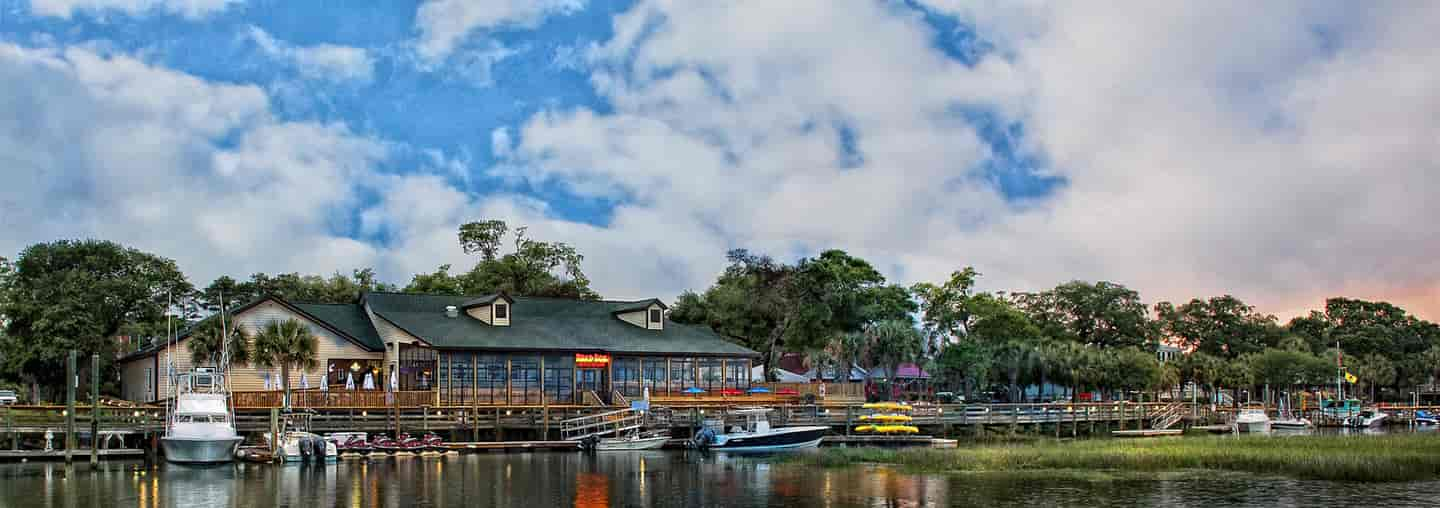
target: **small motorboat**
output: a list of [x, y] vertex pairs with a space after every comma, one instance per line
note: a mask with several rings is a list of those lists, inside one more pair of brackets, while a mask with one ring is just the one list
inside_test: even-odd
[[1414, 419], [1415, 424], [1422, 426], [1433, 426], [1440, 425], [1440, 415], [1423, 410], [1417, 410]]
[[[339, 451], [335, 444], [313, 433], [301, 431], [288, 431], [281, 434], [277, 448], [277, 454], [282, 457], [284, 462], [309, 462], [318, 463], [333, 462], [339, 459]], [[263, 435], [268, 443], [273, 441], [270, 432]]]
[[1369, 408], [1361, 411], [1358, 414], [1347, 419], [1346, 423], [1348, 427], [1357, 428], [1370, 428], [1382, 426], [1389, 417], [1389, 414], [1374, 408]]
[[1276, 419], [1271, 422], [1271, 429], [1278, 431], [1304, 431], [1316, 427], [1310, 420], [1296, 415], [1288, 403], [1288, 396], [1280, 400], [1281, 405], [1280, 411]]
[[714, 425], [708, 425], [698, 432], [690, 442], [692, 446], [702, 449], [732, 452], [771, 451], [817, 448], [830, 428], [822, 426], [771, 427], [768, 418], [769, 408], [740, 409], [732, 413], [745, 419], [743, 426], [736, 426], [728, 432], [720, 432]]
[[658, 449], [664, 446], [670, 439], [670, 434], [663, 432], [635, 433], [626, 436], [610, 438], [591, 437], [581, 441], [580, 445], [582, 449], [589, 451], [629, 451]]
[[1272, 423], [1264, 409], [1250, 408], [1242, 409], [1236, 418], [1235, 424], [1237, 433], [1264, 433], [1269, 432]]

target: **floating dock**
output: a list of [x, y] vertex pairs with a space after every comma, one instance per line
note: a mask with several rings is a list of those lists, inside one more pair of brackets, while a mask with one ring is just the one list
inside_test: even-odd
[[1145, 429], [1143, 430], [1122, 430], [1112, 431], [1111, 434], [1114, 437], [1154, 437], [1177, 436], [1183, 435], [1183, 429]]

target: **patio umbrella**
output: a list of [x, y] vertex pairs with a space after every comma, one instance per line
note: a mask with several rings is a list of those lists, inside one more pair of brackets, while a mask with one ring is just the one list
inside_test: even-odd
[[763, 387], [756, 386], [758, 387], [753, 387], [748, 390], [748, 392], [753, 394], [758, 393], [770, 393], [770, 389]]
[[367, 372], [363, 380], [362, 388], [365, 390], [372, 390], [376, 389], [372, 373]]
[[269, 392], [272, 388], [272, 385], [269, 371], [263, 374], [264, 386], [264, 390]]
[[353, 373], [347, 372], [346, 377], [345, 390], [354, 390], [356, 387], [355, 382], [353, 377]]
[[328, 391], [328, 373], [321, 381], [319, 389], [323, 392]]
[[398, 379], [398, 373], [392, 369], [390, 377], [390, 391], [398, 391], [399, 386]]
[[308, 377], [306, 373], [302, 372], [302, 375], [300, 379], [301, 389], [304, 390], [309, 390], [309, 384]]
[[696, 394], [705, 393], [705, 390], [701, 389], [697, 387], [690, 387], [683, 390], [683, 393], [690, 394]]
[[650, 392], [649, 387], [645, 387], [643, 390], [643, 400], [648, 401], [650, 400]]

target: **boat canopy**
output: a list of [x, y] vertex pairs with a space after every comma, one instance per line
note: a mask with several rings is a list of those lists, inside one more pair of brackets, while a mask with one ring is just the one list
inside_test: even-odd
[[176, 402], [175, 413], [180, 414], [205, 415], [228, 414], [224, 394], [191, 393], [182, 395]]

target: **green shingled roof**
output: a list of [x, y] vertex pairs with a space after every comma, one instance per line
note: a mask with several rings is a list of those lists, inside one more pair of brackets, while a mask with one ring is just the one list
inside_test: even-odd
[[336, 304], [292, 303], [291, 305], [347, 334], [367, 348], [373, 351], [383, 351], [385, 347], [382, 340], [371, 323], [362, 306], [355, 304]]
[[596, 301], [532, 297], [515, 297], [509, 326], [488, 325], [463, 313], [454, 318], [445, 317], [445, 306], [460, 306], [474, 297], [388, 293], [366, 293], [363, 298], [377, 315], [438, 348], [459, 349], [562, 350], [600, 350], [617, 353], [648, 354], [678, 354], [754, 356], [759, 353], [727, 341], [707, 327], [666, 322], [663, 330], [646, 330], [618, 319], [614, 313], [623, 309], [648, 306], [652, 299], [635, 302]]

